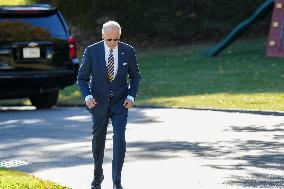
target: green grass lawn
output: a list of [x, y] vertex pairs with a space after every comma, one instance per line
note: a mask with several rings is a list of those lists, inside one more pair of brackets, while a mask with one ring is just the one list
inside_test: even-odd
[[32, 1], [28, 0], [0, 0], [0, 5], [23, 5], [28, 4]]
[[0, 168], [0, 189], [69, 189], [68, 187], [64, 187], [52, 182], [44, 180], [39, 179], [31, 175], [17, 171], [6, 169], [4, 169]]
[[[138, 51], [138, 59], [142, 76], [141, 83], [136, 105], [144, 105], [168, 107], [201, 108], [230, 109], [272, 110], [284, 111], [284, 58], [269, 58], [265, 56], [265, 50], [266, 38], [262, 38], [248, 41], [239, 40], [228, 48], [217, 57], [209, 58], [204, 57], [204, 52], [213, 44], [194, 44], [182, 47], [158, 49], [145, 52]], [[77, 86], [73, 85], [64, 89], [60, 93], [58, 104], [63, 105], [82, 105], [82, 101]]]
[[[142, 53], [138, 53], [138, 57], [141, 73], [143, 78], [141, 84], [138, 97], [136, 103], [138, 105], [150, 105], [166, 107], [207, 108], [217, 108], [265, 110], [277, 110], [284, 111], [284, 59], [278, 58], [267, 58], [265, 55], [265, 48], [266, 38], [247, 41], [240, 40], [233, 44], [217, 57], [209, 58], [204, 57], [204, 51], [211, 46], [207, 44], [192, 45], [176, 48], [166, 48]], [[76, 86], [72, 86], [63, 90], [60, 95], [59, 104], [82, 104], [80, 94]]]

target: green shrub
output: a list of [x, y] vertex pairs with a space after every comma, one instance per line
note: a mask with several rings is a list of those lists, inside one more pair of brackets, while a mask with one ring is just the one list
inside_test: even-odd
[[[221, 37], [232, 29], [238, 23], [253, 13], [263, 0], [248, 1], [242, 0], [217, 0], [213, 1], [203, 0], [179, 0], [175, 1], [167, 0], [155, 0], [151, 1], [141, 0], [133, 1], [135, 0], [110, 0], [106, 1], [78, 0], [69, 1], [65, 0], [51, 0], [50, 2], [61, 10], [70, 23], [80, 29], [80, 32], [87, 30], [89, 34], [99, 39], [101, 38], [101, 27], [104, 22], [111, 19], [116, 20], [124, 27], [123, 35], [133, 39], [134, 38], [140, 41], [146, 41], [150, 43], [157, 41], [162, 41], [184, 43], [186, 42], [215, 39]], [[268, 16], [264, 21], [256, 25], [250, 32], [253, 34], [258, 34], [267, 32], [269, 27], [270, 17]]]

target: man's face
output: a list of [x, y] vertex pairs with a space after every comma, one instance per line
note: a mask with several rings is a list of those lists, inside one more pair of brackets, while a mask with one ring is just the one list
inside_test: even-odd
[[119, 38], [120, 38], [119, 31], [114, 29], [115, 30], [111, 30], [105, 31], [103, 35], [102, 36], [103, 39], [107, 45], [110, 49], [114, 49], [117, 46]]

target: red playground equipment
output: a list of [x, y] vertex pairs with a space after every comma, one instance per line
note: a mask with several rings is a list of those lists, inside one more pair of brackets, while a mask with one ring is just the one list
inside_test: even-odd
[[284, 19], [284, 0], [265, 0], [250, 17], [247, 18], [239, 24], [220, 42], [211, 48], [207, 50], [206, 55], [209, 57], [216, 56], [240, 37], [244, 32], [246, 30], [254, 24], [259, 18], [263, 18], [266, 15], [273, 9], [272, 20], [270, 25], [270, 29], [266, 47], [266, 56], [271, 57], [284, 57]]
[[269, 35], [267, 45], [266, 51], [266, 55], [270, 57], [284, 57], [284, 36], [283, 38], [284, 32], [284, 0], [274, 0], [274, 5], [272, 18]]

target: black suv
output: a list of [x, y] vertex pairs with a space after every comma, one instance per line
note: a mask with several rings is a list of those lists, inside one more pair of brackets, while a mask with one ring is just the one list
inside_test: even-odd
[[59, 10], [48, 5], [33, 5], [29, 6], [1, 6], [0, 9], [0, 99], [7, 99], [28, 97], [33, 105], [39, 108], [49, 108], [56, 104], [58, 97], [59, 90], [69, 85], [73, 85], [76, 80], [79, 62], [76, 56], [75, 41], [71, 34], [65, 21]]

